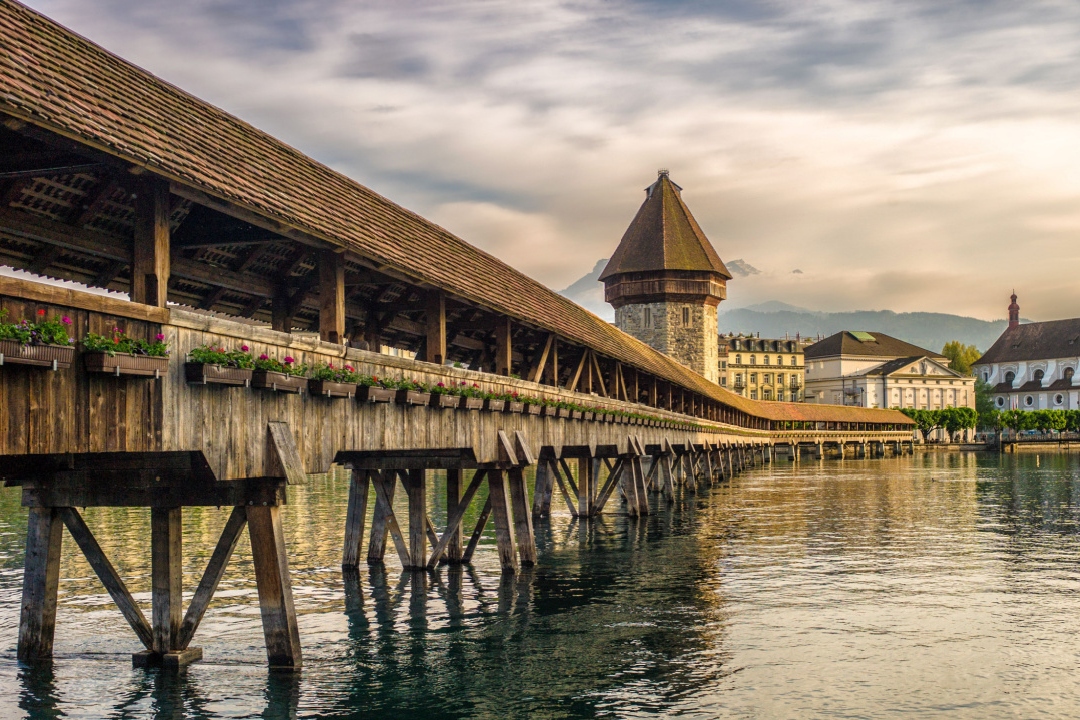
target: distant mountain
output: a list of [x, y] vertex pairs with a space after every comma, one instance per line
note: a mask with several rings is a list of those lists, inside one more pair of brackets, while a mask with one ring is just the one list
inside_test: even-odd
[[740, 258], [729, 261], [725, 263], [726, 267], [730, 270], [737, 276], [748, 277], [746, 276], [761, 274], [760, 270], [751, 265], [743, 259]]
[[599, 277], [607, 263], [609, 259], [600, 259], [590, 272], [558, 293], [582, 306], [602, 318], [610, 322], [614, 321], [614, 309], [604, 301], [604, 291], [603, 284], [599, 282]]
[[[879, 331], [938, 353], [947, 341], [955, 340], [974, 345], [983, 351], [987, 350], [1007, 327], [1007, 320], [988, 321], [948, 314], [919, 312], [897, 313], [890, 311], [861, 311], [832, 313], [805, 311], [764, 311], [748, 307], [732, 309], [718, 314], [719, 332], [755, 334], [772, 338], [790, 336], [800, 333], [804, 337], [827, 336], [845, 330]], [[773, 307], [775, 303], [763, 303], [754, 307]]]
[[801, 307], [778, 301], [768, 301], [766, 302], [748, 305], [740, 309], [751, 310], [766, 313], [784, 312], [805, 313], [813, 313], [814, 311]]

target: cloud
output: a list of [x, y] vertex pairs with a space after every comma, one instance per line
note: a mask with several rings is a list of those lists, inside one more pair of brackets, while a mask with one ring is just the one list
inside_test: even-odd
[[833, 310], [876, 308], [953, 311], [1000, 318], [1003, 295], [1015, 285], [1025, 303], [1025, 316], [1043, 318], [1076, 316], [1076, 294], [1065, 279], [1080, 272], [1075, 239], [1080, 228], [1080, 134], [1076, 125], [1080, 78], [1080, 5], [1053, 2], [808, 0], [804, 2], [500, 2], [380, 3], [193, 0], [180, 12], [160, 0], [33, 0], [30, 4], [119, 54], [238, 115], [555, 287], [564, 287], [612, 252], [659, 166], [670, 168], [692, 210], [724, 259], [743, 258], [764, 273], [731, 284], [728, 297], [737, 305], [774, 299]]

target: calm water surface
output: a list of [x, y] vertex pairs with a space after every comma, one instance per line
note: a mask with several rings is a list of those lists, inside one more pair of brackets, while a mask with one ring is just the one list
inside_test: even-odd
[[[750, 471], [729, 484], [678, 500], [645, 520], [611, 516], [580, 524], [564, 513], [539, 527], [539, 567], [510, 580], [501, 577], [490, 536], [477, 552], [475, 569], [403, 576], [396, 565], [344, 579], [339, 567], [347, 483], [334, 476], [290, 492], [286, 528], [305, 664], [299, 676], [268, 674], [246, 537], [195, 640], [207, 658], [177, 677], [131, 669], [129, 655], [139, 645], [70, 539], [65, 537], [55, 661], [51, 671], [25, 671], [15, 661], [25, 522], [16, 489], [0, 490], [0, 717], [144, 718], [359, 717], [397, 718], [786, 717], [1075, 717], [1080, 714], [1080, 457], [933, 454], [898, 459], [809, 462]], [[148, 512], [91, 508], [86, 519], [140, 601], [149, 601]], [[194, 587], [226, 517], [225, 511], [195, 509], [185, 512], [185, 586]]]

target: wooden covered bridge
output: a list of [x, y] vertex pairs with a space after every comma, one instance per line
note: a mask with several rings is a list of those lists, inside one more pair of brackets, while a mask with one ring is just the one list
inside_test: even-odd
[[[650, 512], [649, 496], [718, 481], [787, 447], [787, 456], [853, 446], [867, 456], [901, 449], [911, 438], [910, 421], [893, 411], [756, 402], [731, 394], [453, 235], [252, 127], [127, 63], [27, 8], [4, 0], [0, 15], [0, 262], [41, 277], [0, 277], [0, 305], [8, 322], [59, 320], [76, 345], [69, 348], [0, 339], [0, 477], [21, 488], [29, 516], [18, 657], [25, 662], [51, 656], [62, 530], [66, 526], [144, 645], [137, 663], [184, 664], [200, 655], [189, 645], [245, 525], [249, 529], [270, 665], [298, 668], [301, 657], [281, 521], [288, 485], [339, 462], [354, 469], [343, 543], [343, 567], [381, 561], [390, 542], [405, 568], [468, 561], [490, 516], [504, 570], [535, 562], [531, 520], [562, 501], [575, 516], [590, 517], [617, 503], [633, 516]], [[184, 362], [193, 349], [207, 346], [306, 364], [349, 364], [362, 375], [503, 395], [503, 400], [397, 392], [306, 393], [295, 382], [271, 383]], [[106, 506], [147, 506], [151, 512], [152, 614], [147, 620], [76, 508]], [[188, 609], [181, 608], [181, 508], [200, 504], [235, 508]], [[132, 338], [168, 344], [169, 358], [116, 360], [84, 349], [89, 333], [109, 337], [120, 331]], [[446, 470], [449, 518], [441, 532], [428, 519], [425, 472]], [[408, 495], [408, 524], [404, 532], [391, 506], [399, 484]], [[483, 499], [480, 521], [468, 537], [461, 525], [468, 503]], [[536, 466], [532, 501], [523, 471]]]

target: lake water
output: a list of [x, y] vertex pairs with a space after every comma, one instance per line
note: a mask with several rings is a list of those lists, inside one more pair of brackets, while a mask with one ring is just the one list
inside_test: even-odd
[[[930, 454], [892, 459], [783, 463], [747, 472], [728, 484], [659, 505], [657, 514], [640, 520], [611, 515], [582, 524], [561, 513], [538, 527], [539, 565], [515, 578], [502, 578], [491, 537], [478, 549], [473, 569], [403, 576], [395, 563], [346, 581], [338, 565], [348, 483], [331, 476], [290, 491], [286, 530], [305, 664], [299, 675], [268, 674], [246, 535], [195, 640], [207, 658], [178, 676], [131, 669], [129, 655], [139, 644], [69, 537], [64, 540], [55, 661], [50, 671], [20, 669], [15, 659], [25, 523], [17, 489], [0, 490], [0, 717], [231, 718], [509, 718], [676, 717], [705, 718], [1076, 717], [1080, 710], [1080, 457], [1065, 455]], [[148, 511], [92, 508], [84, 515], [108, 554], [146, 608], [149, 600]], [[185, 587], [194, 587], [227, 514], [219, 509], [193, 509], [185, 512]], [[436, 506], [433, 519], [439, 524], [446, 510]]]

